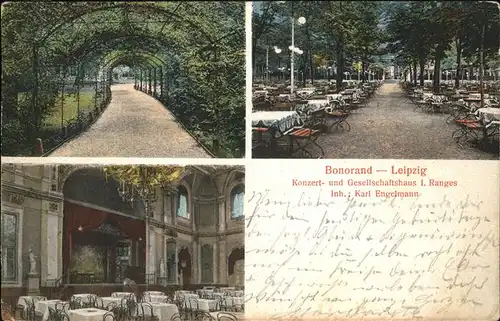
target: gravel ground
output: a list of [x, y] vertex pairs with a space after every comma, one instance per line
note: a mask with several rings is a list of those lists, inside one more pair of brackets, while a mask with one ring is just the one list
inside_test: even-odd
[[147, 95], [133, 88], [133, 84], [120, 84], [111, 86], [112, 94], [112, 100], [107, 108], [96, 122], [85, 132], [78, 137], [66, 143], [51, 154], [51, 157], [171, 157], [196, 158], [206, 158], [211, 157], [176, 121], [174, 117], [161, 103]]
[[351, 127], [351, 131], [342, 133], [338, 132], [327, 133], [320, 137], [318, 141], [325, 151], [325, 158], [402, 159], [498, 159], [498, 155], [481, 151], [472, 147], [460, 148], [452, 138], [452, 133], [457, 127], [453, 124], [446, 124], [447, 115], [435, 114], [429, 114], [418, 111], [413, 112], [413, 105], [405, 98], [404, 94], [397, 83], [386, 83], [379, 88], [377, 96], [370, 99], [366, 107], [357, 110], [347, 119]]

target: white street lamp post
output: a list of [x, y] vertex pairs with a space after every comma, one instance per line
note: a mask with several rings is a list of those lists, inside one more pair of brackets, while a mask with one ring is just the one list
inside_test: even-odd
[[269, 48], [270, 47], [266, 46], [266, 84], [270, 83], [269, 82]]
[[[299, 48], [295, 48], [294, 39], [295, 37], [294, 32], [295, 20], [292, 16], [292, 36], [291, 34], [292, 40], [291, 38], [292, 43], [290, 48], [292, 52], [291, 53], [291, 89], [290, 91], [293, 95], [294, 87], [294, 49], [298, 49]], [[300, 26], [306, 23], [306, 19], [304, 17], [300, 17], [297, 20]]]

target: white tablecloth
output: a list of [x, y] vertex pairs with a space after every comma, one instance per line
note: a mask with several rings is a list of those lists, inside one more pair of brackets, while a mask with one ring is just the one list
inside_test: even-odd
[[[295, 111], [261, 111], [252, 113], [252, 127], [260, 127], [269, 128], [277, 131], [276, 132], [275, 137], [278, 137], [285, 133], [291, 129], [302, 125], [302, 121], [299, 114]], [[220, 291], [224, 291], [222, 287]]]
[[56, 304], [64, 301], [58, 300], [45, 300], [41, 301], [38, 301], [35, 305], [35, 311], [39, 312], [39, 313], [43, 314], [42, 320], [48, 320], [49, 316], [49, 307], [55, 310], [56, 308]]
[[268, 95], [268, 91], [264, 90], [257, 90], [253, 92], [253, 97], [263, 96], [267, 96]]
[[148, 302], [155, 303], [161, 303], [167, 299], [169, 298], [165, 295], [150, 295], [145, 297], [150, 301]]
[[44, 300], [48, 299], [47, 298], [34, 295], [23, 295], [25, 296], [20, 296], [17, 300], [17, 305], [19, 305], [23, 307], [24, 308], [26, 308], [26, 300], [33, 302], [34, 299], [36, 301], [37, 299], [41, 301]]
[[334, 100], [342, 100], [343, 98], [342, 94], [327, 94], [326, 96], [329, 101]]
[[136, 296], [133, 293], [129, 292], [114, 292], [110, 295], [113, 297], [119, 297], [121, 298], [126, 297], [132, 295]]
[[103, 321], [103, 315], [109, 312], [105, 310], [95, 309], [76, 309], [74, 310], [70, 310], [69, 309], [68, 314], [70, 321]]
[[237, 290], [235, 291], [229, 291], [226, 293], [230, 296], [239, 297], [243, 297], [244, 293], [245, 292], [241, 290]]
[[81, 298], [81, 302], [84, 303], [88, 303], [89, 301], [89, 296], [92, 297], [96, 297], [96, 295], [94, 294], [75, 294], [71, 297], [74, 299], [76, 299]]
[[234, 305], [241, 306], [244, 302], [243, 297], [236, 297], [226, 296], [225, 299], [225, 303], [227, 307], [231, 307]]
[[101, 297], [103, 303], [103, 307], [106, 308], [108, 304], [112, 303], [113, 302], [117, 304], [118, 307], [121, 303], [122, 298], [120, 297]]
[[176, 293], [176, 298], [182, 297], [186, 300], [187, 300], [192, 297], [195, 298], [199, 298], [199, 295], [198, 294], [190, 293]]
[[221, 292], [228, 291], [234, 291], [237, 289], [234, 287], [221, 287], [220, 290]]
[[308, 100], [306, 105], [299, 105], [297, 106], [297, 110], [299, 113], [308, 114], [321, 110], [325, 109], [329, 104], [329, 100], [325, 99], [326, 100]]
[[165, 295], [165, 293], [160, 291], [146, 291], [142, 294], [147, 295]]
[[481, 119], [482, 119], [487, 123], [491, 122], [492, 121], [499, 121], [500, 119], [500, 108], [493, 108], [489, 107], [487, 108], [481, 108], [477, 110], [477, 112]]
[[[170, 321], [172, 316], [176, 313], [178, 313], [178, 309], [176, 305], [175, 304], [159, 303], [150, 303], [150, 304], [153, 309], [153, 314], [157, 317], [158, 317], [160, 321]], [[144, 315], [146, 316], [150, 316], [151, 312], [149, 306], [146, 304], [140, 303], [140, 309], [144, 308], [144, 309], [140, 311], [144, 311]]]
[[317, 89], [313, 88], [301, 88], [303, 89], [299, 89], [295, 91], [296, 94], [300, 96], [303, 95], [309, 95], [313, 93]]
[[216, 307], [217, 302], [216, 300], [212, 300], [198, 299], [198, 309], [204, 311], [209, 312], [210, 310], [214, 310]]

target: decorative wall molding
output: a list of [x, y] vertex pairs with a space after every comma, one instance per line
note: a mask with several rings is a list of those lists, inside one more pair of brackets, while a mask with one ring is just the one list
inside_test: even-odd
[[59, 204], [58, 203], [50, 202], [49, 205], [49, 211], [54, 212], [58, 212], [59, 208]]
[[53, 202], [58, 202], [62, 201], [62, 196], [52, 194], [48, 191], [41, 191], [36, 189], [18, 185], [14, 184], [10, 182], [3, 182], [3, 192], [19, 194], [25, 196], [23, 197], [28, 197], [36, 199], [52, 201]]
[[21, 205], [24, 203], [24, 195], [15, 193], [11, 193], [9, 196], [9, 202], [14, 204]]

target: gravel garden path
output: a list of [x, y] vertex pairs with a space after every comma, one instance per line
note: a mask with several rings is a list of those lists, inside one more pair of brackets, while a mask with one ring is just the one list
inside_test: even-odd
[[338, 158], [385, 159], [478, 159], [491, 160], [498, 159], [498, 155], [481, 151], [472, 147], [460, 148], [452, 138], [452, 133], [456, 128], [455, 124], [446, 124], [446, 119], [448, 115], [432, 114], [414, 111], [412, 103], [406, 99], [397, 82], [387, 82], [382, 85], [375, 97], [371, 98], [366, 107], [354, 111], [347, 120], [351, 126], [351, 131], [327, 133], [320, 137], [318, 141], [325, 151], [325, 158], [333, 159]]
[[88, 130], [51, 153], [50, 157], [158, 157], [207, 158], [211, 157], [177, 122], [174, 116], [157, 100], [133, 88], [133, 84], [120, 84], [111, 86], [112, 94], [112, 99], [109, 105], [100, 117]]

